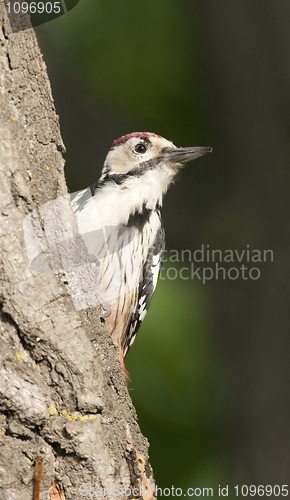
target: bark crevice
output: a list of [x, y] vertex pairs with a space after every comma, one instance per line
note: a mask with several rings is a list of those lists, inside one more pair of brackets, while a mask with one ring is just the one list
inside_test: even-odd
[[[80, 498], [80, 486], [107, 488], [117, 487], [130, 488], [132, 484], [146, 484], [138, 457], [147, 464], [148, 458], [148, 443], [140, 431], [135, 410], [130, 399], [119, 362], [119, 352], [110, 339], [100, 318], [101, 307], [97, 305], [83, 310], [76, 310], [64, 273], [38, 272], [31, 267], [26, 250], [23, 224], [25, 217], [53, 200], [66, 199], [67, 189], [64, 177], [64, 162], [61, 153], [65, 151], [61, 136], [45, 65], [32, 29], [12, 33], [3, 0], [0, 0], [1, 31], [0, 36], [0, 265], [1, 272], [0, 289], [1, 305], [0, 326], [0, 466], [4, 471], [0, 488], [1, 500], [27, 500], [33, 497], [33, 479], [36, 457], [43, 457], [44, 475], [41, 485], [40, 500], [70, 500]], [[83, 256], [82, 239], [76, 237], [76, 255]], [[146, 489], [143, 498], [154, 498]], [[136, 456], [127, 459], [132, 450], [136, 450]], [[149, 480], [153, 484], [152, 473]]]

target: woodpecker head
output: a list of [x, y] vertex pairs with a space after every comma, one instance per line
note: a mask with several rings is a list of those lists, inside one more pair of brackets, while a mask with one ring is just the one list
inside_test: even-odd
[[154, 208], [157, 203], [162, 205], [162, 198], [179, 169], [186, 163], [212, 151], [212, 148], [206, 147], [197, 147], [177, 148], [173, 143], [158, 135], [151, 133], [143, 132], [145, 133], [134, 133], [127, 135], [115, 140], [106, 158], [99, 184], [100, 187], [106, 186], [114, 184], [118, 191], [123, 190], [130, 191], [135, 193], [139, 190], [139, 197], [143, 199], [143, 203], [149, 208]]

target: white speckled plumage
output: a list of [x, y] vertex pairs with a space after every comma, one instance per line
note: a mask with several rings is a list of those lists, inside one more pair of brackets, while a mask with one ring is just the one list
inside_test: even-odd
[[[98, 287], [102, 302], [108, 304], [110, 313], [105, 319], [106, 325], [114, 343], [120, 347], [121, 355], [121, 362], [125, 376], [127, 375], [123, 360], [130, 348], [149, 307], [161, 267], [165, 241], [160, 212], [163, 197], [177, 172], [184, 163], [211, 151], [211, 148], [176, 148], [173, 143], [155, 134], [149, 133], [134, 133], [122, 137], [114, 142], [106, 158], [99, 182], [90, 188], [79, 193], [71, 202], [78, 222], [80, 234], [84, 237], [89, 252], [97, 256], [100, 263], [100, 270]], [[102, 244], [93, 237], [102, 229]]]

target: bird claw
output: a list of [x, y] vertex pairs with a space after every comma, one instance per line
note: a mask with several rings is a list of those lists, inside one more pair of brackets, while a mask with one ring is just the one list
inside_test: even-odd
[[105, 313], [99, 317], [102, 319], [104, 319], [110, 316], [111, 314], [111, 307], [106, 303], [101, 303], [102, 308], [105, 310]]

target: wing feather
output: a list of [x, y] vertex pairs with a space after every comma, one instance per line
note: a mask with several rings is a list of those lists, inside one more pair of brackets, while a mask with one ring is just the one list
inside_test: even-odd
[[160, 272], [164, 255], [165, 243], [165, 235], [162, 222], [160, 219], [160, 226], [153, 245], [149, 250], [146, 261], [144, 265], [142, 278], [139, 284], [138, 297], [137, 303], [130, 320], [124, 339], [124, 357], [127, 355], [135, 339], [140, 326], [144, 319], [150, 305]]

